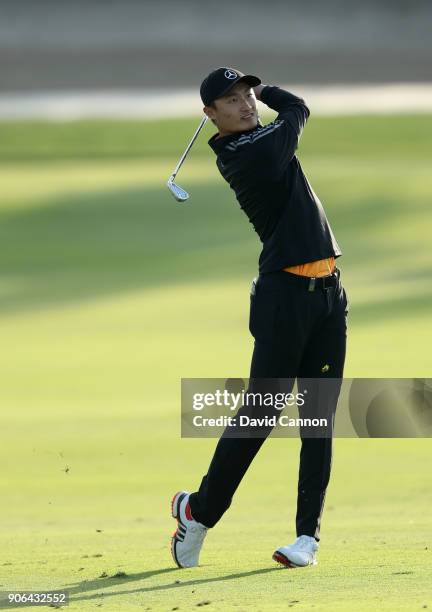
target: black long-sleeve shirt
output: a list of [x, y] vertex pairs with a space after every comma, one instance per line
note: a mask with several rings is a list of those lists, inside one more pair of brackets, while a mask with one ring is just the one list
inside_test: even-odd
[[276, 86], [265, 86], [261, 93], [261, 101], [278, 113], [276, 120], [265, 126], [259, 125], [254, 129], [217, 138], [217, 133], [209, 140], [209, 144], [217, 155], [216, 163], [221, 174], [233, 190], [240, 205], [248, 217], [263, 244], [259, 262], [259, 273], [265, 273], [330, 257], [337, 257], [342, 254], [333, 234], [320, 201], [308, 181], [295, 154], [302, 131], [309, 116], [309, 110], [302, 99]]

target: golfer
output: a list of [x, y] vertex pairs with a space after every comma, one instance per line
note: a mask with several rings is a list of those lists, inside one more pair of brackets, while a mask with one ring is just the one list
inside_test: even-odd
[[[231, 188], [262, 243], [258, 279], [252, 283], [249, 327], [255, 341], [250, 371], [250, 380], [279, 379], [342, 379], [346, 348], [348, 302], [335, 261], [341, 254], [321, 203], [308, 181], [295, 154], [302, 131], [309, 116], [309, 110], [302, 99], [276, 86], [263, 85], [259, 78], [228, 67], [213, 70], [202, 82], [200, 92], [205, 112], [219, 131], [208, 141], [215, 154], [218, 169]], [[179, 567], [198, 566], [200, 552], [207, 530], [215, 526], [231, 503], [234, 493], [269, 432], [260, 437], [232, 437], [228, 427], [218, 443], [207, 473], [196, 493], [178, 492], [172, 500], [172, 516], [179, 522], [171, 544], [172, 557]], [[273, 559], [289, 567], [302, 567], [316, 564], [321, 520], [332, 460], [332, 435], [324, 437], [301, 437], [301, 445], [296, 520], [296, 540], [290, 545], [280, 547], [273, 554]], [[263, 127], [257, 113], [256, 98], [278, 113], [276, 120]], [[330, 412], [334, 415], [340, 387], [331, 399]]]

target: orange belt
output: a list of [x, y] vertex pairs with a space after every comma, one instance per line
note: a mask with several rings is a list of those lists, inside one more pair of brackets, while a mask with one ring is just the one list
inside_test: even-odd
[[285, 268], [283, 270], [288, 272], [302, 276], [311, 277], [321, 277], [329, 275], [334, 271], [335, 267], [335, 258], [333, 257], [320, 260]]

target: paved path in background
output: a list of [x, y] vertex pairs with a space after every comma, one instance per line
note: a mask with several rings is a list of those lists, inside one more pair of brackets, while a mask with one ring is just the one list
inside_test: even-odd
[[[0, 94], [0, 119], [29, 119], [72, 120], [84, 118], [136, 118], [153, 119], [160, 118], [197, 116], [201, 114], [202, 108], [197, 92], [190, 90], [159, 91], [155, 90], [109, 90], [105, 91], [36, 92], [29, 94]], [[384, 85], [344, 86], [325, 86], [287, 85], [286, 88], [304, 97], [312, 112], [318, 115], [380, 113], [384, 114], [397, 113], [432, 112], [432, 84], [395, 84]]]

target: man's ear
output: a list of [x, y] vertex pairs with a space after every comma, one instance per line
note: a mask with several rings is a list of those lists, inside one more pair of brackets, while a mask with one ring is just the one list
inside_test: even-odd
[[209, 119], [213, 120], [214, 118], [215, 111], [213, 107], [209, 106], [204, 106], [203, 111], [208, 117]]
[[214, 118], [215, 116], [215, 111], [214, 107], [210, 106], [204, 106], [203, 110], [204, 112], [214, 125], [216, 125], [216, 122]]

